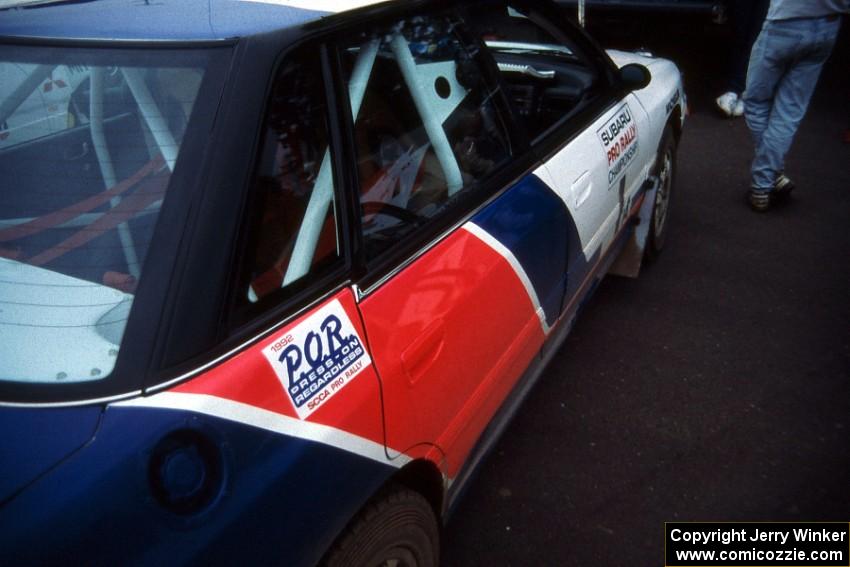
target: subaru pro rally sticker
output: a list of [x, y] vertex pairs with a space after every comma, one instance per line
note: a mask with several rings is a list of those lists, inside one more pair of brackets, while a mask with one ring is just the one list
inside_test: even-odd
[[371, 364], [371, 359], [339, 300], [334, 300], [311, 315], [293, 329], [275, 339], [263, 352], [282, 384], [299, 418], [304, 419], [338, 393], [367, 367]]
[[628, 104], [626, 103], [619, 108], [614, 115], [597, 133], [607, 155], [609, 188], [615, 184], [625, 173], [628, 165], [637, 155], [638, 145], [637, 128]]

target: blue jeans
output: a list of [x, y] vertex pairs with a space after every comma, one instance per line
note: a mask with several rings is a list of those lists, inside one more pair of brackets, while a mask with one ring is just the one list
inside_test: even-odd
[[744, 96], [746, 121], [755, 142], [755, 152], [751, 172], [751, 187], [758, 191], [770, 191], [784, 167], [784, 161], [798, 127], [806, 111], [824, 63], [830, 55], [840, 27], [840, 18], [824, 18], [766, 21], [752, 49]]

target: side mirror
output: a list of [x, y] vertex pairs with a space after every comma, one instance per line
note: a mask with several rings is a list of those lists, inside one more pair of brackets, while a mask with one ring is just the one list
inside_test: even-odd
[[623, 84], [631, 91], [639, 90], [644, 88], [651, 82], [651, 74], [648, 68], [640, 64], [633, 63], [620, 67], [620, 77]]

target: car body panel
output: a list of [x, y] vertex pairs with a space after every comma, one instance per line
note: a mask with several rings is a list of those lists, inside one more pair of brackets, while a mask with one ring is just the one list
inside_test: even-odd
[[[365, 347], [360, 355], [340, 363], [348, 352], [348, 346], [335, 338], [328, 339], [328, 327], [322, 325], [330, 318], [340, 318], [353, 327], [358, 341], [364, 336], [351, 289], [345, 289], [332, 296], [320, 306], [219, 365], [197, 377], [168, 390], [169, 398], [178, 399], [185, 395], [196, 401], [187, 403], [197, 412], [223, 417], [231, 415], [234, 409], [242, 408], [246, 411], [245, 423], [261, 425], [275, 431], [289, 432], [292, 427], [306, 427], [301, 435], [328, 445], [350, 450], [374, 460], [385, 461], [386, 455], [383, 450], [383, 428], [380, 418], [380, 393], [377, 375]], [[119, 402], [128, 405], [159, 405], [157, 394], [137, 401]], [[306, 401], [316, 404], [308, 409], [308, 402], [298, 406], [298, 395], [312, 388]], [[329, 371], [324, 364], [333, 361], [334, 367]], [[209, 399], [209, 409], [204, 404], [204, 399]], [[299, 381], [307, 388], [299, 388]]]
[[[96, 285], [84, 280], [20, 262], [0, 258], [0, 292], [7, 306], [3, 310], [4, 327], [0, 327], [0, 358], [6, 360], [6, 371], [22, 380], [36, 382], [47, 376], [59, 380], [95, 380], [103, 373], [108, 374], [114, 366], [117, 353], [112, 335], [120, 332], [121, 318], [117, 315], [131, 299], [129, 295], [113, 288]], [[47, 346], [63, 341], [71, 342], [78, 348], [64, 356], [44, 356]], [[55, 309], [56, 304], [64, 307], [62, 311]]]
[[[453, 233], [362, 301], [360, 306], [375, 361], [382, 379], [388, 445], [402, 449], [432, 442], [449, 456], [448, 477], [453, 477], [500, 400], [504, 398], [540, 347], [546, 334], [559, 316], [566, 279], [566, 211], [549, 188], [532, 175], [514, 186]], [[554, 261], [547, 265], [535, 251], [543, 247], [554, 251]]]
[[[568, 270], [568, 237], [575, 222], [552, 188], [535, 175], [529, 175], [524, 178], [491, 205], [476, 214], [470, 221], [480, 230], [474, 232], [485, 242], [494, 239], [499, 245], [490, 244], [508, 258], [518, 277], [526, 283], [526, 287], [540, 318], [543, 331], [547, 333], [560, 316], [568, 279], [571, 275]], [[541, 249], [547, 249], [547, 255], [540, 255]], [[491, 238], [484, 238], [482, 231]]]
[[653, 155], [656, 145], [652, 143], [645, 112], [633, 95], [628, 95], [624, 100], [604, 113], [578, 136], [573, 142], [550, 158], [544, 165], [554, 187], [576, 222], [585, 259], [592, 257], [608, 248], [625, 221], [625, 217], [647, 176], [646, 153]]
[[0, 426], [4, 432], [25, 431], [30, 434], [24, 436], [9, 435], [0, 445], [0, 463], [4, 463], [4, 473], [0, 479], [0, 505], [11, 499], [28, 485], [50, 470], [68, 456], [81, 448], [95, 436], [100, 419], [102, 408], [95, 406], [80, 408], [63, 408], [50, 411], [32, 408], [7, 408], [0, 412]]
[[[284, 433], [246, 422], [244, 408], [238, 404], [218, 403], [225, 417], [211, 416], [213, 404], [206, 398], [196, 404], [194, 395], [165, 394], [146, 405], [114, 405], [107, 408], [97, 438], [5, 505], [0, 523], [4, 544], [0, 549], [0, 559], [5, 565], [43, 564], [66, 564], [70, 560], [126, 565], [267, 563], [270, 557], [285, 557], [290, 565], [311, 565], [317, 562], [338, 531], [372, 493], [395, 471], [395, 467], [290, 432]], [[195, 483], [197, 474], [206, 475], [205, 485], [210, 489], [209, 502], [195, 511], [176, 513], [165, 508], [151, 494], [151, 461], [162, 452], [162, 441], [187, 430], [217, 449], [212, 455], [218, 468], [214, 479], [209, 465], [198, 472], [183, 454], [172, 457], [167, 472], [177, 488]], [[103, 537], [111, 532], [121, 537]]]
[[48, 38], [56, 40], [108, 40], [119, 38], [123, 41], [219, 41], [299, 26], [314, 21], [328, 12], [271, 3], [230, 0], [159, 0], [155, 2], [138, 2], [134, 0], [101, 0], [97, 2], [73, 2], [29, 7], [25, 9], [5, 10], [0, 19], [0, 35], [17, 38]]
[[[644, 66], [649, 69], [654, 79], [646, 88], [636, 92], [635, 96], [646, 111], [652, 124], [665, 123], [669, 120], [677, 129], [681, 130], [688, 112], [687, 99], [681, 78], [681, 74], [675, 63], [668, 60], [650, 56], [646, 54], [628, 53], [609, 49], [608, 54], [620, 66], [630, 63], [636, 63]], [[650, 141], [657, 148], [663, 130], [652, 129]]]

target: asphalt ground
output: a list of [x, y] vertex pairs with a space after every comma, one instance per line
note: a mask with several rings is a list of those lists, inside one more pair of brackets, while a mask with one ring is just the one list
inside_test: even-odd
[[640, 30], [638, 37], [601, 34], [606, 44], [627, 47], [637, 42], [678, 62], [685, 74], [691, 110], [679, 149], [678, 171], [667, 246], [658, 261], [644, 268], [638, 280], [606, 277], [565, 343], [471, 483], [445, 530], [443, 564], [449, 566], [490, 565], [555, 565], [560, 566], [663, 565], [664, 521], [850, 521], [850, 145], [841, 139], [850, 122], [850, 23], [846, 22], [841, 42], [828, 65], [787, 160], [786, 171], [798, 184], [787, 206], [761, 214], [750, 211], [744, 200], [752, 148], [744, 121], [723, 119], [713, 109], [713, 98], [721, 93], [726, 41], [723, 30], [691, 31], [664, 24]]

